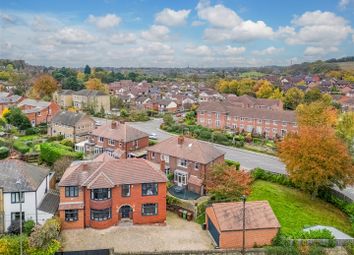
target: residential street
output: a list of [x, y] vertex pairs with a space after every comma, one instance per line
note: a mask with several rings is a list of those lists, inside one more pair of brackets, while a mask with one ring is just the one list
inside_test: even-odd
[[[224, 158], [240, 162], [242, 167], [248, 169], [252, 169], [256, 167], [259, 167], [266, 170], [278, 173], [285, 173], [285, 165], [276, 157], [260, 153], [258, 153], [242, 149], [234, 148], [229, 147], [215, 144], [218, 149], [226, 153]], [[146, 122], [138, 122], [130, 123], [130, 125], [136, 128], [149, 134], [156, 133], [158, 140], [163, 140], [168, 138], [173, 135], [163, 131], [159, 128], [161, 123], [162, 123], [162, 119], [153, 119]], [[338, 191], [354, 200], [354, 188], [348, 188], [342, 191], [338, 189]], [[103, 124], [110, 122], [110, 120], [99, 118], [93, 118]]]

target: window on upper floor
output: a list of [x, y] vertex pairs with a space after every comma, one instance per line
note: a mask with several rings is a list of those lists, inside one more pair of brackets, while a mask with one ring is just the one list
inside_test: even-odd
[[122, 197], [130, 197], [131, 193], [131, 185], [129, 184], [123, 184], [122, 187]]
[[115, 145], [115, 141], [111, 139], [108, 139], [108, 144], [114, 146]]
[[97, 189], [92, 189], [91, 192], [91, 199], [94, 200], [103, 200], [110, 199], [111, 197], [111, 189], [107, 188], [101, 188]]
[[178, 159], [178, 166], [183, 167], [187, 167], [188, 161], [184, 159]]
[[142, 186], [142, 195], [145, 196], [150, 196], [157, 195], [158, 193], [158, 184], [156, 183], [143, 183]]
[[200, 170], [200, 163], [196, 162], [195, 162], [194, 166], [195, 170]]
[[65, 197], [78, 197], [79, 190], [77, 186], [67, 186], [69, 187], [65, 187]]
[[23, 202], [24, 204], [24, 192], [21, 192], [21, 200], [20, 197], [20, 192], [12, 192], [11, 195], [11, 203], [20, 203], [20, 199], [22, 204]]
[[65, 210], [65, 221], [71, 222], [79, 220], [78, 219], [78, 210], [76, 209], [72, 210]]
[[104, 142], [104, 137], [99, 137], [99, 142]]
[[142, 207], [142, 215], [145, 216], [150, 216], [157, 215], [157, 213], [158, 205], [155, 203], [149, 203], [147, 204], [143, 204]]

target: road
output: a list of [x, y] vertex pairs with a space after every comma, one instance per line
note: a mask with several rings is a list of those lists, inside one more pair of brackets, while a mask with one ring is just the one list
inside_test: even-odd
[[[279, 173], [286, 173], [285, 166], [277, 157], [255, 152], [250, 151], [242, 149], [234, 148], [216, 144], [213, 145], [221, 151], [225, 152], [225, 158], [228, 159], [240, 162], [241, 166], [247, 169], [251, 169], [259, 167], [268, 171]], [[162, 123], [162, 119], [153, 119], [146, 122], [138, 122], [130, 123], [128, 124], [140, 130], [149, 134], [155, 133], [157, 136], [159, 141], [166, 139], [174, 135], [168, 133], [164, 131], [159, 128], [161, 123]], [[339, 192], [350, 198], [354, 201], [354, 187], [340, 191], [338, 188]], [[97, 121], [99, 121], [103, 124], [111, 121], [109, 120], [98, 118], [93, 118]]]

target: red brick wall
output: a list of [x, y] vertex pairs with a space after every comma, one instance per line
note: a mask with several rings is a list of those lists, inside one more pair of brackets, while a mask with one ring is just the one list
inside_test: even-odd
[[[138, 146], [133, 146], [133, 142], [124, 143], [124, 142], [115, 141], [115, 145], [110, 145], [108, 142], [109, 139], [105, 138], [104, 137], [104, 141], [102, 142], [99, 141], [99, 137], [91, 135], [91, 138], [95, 143], [96, 144], [103, 147], [105, 149], [109, 148], [114, 149], [118, 149], [118, 148], [124, 151], [125, 151], [125, 153], [145, 148], [149, 145], [149, 140], [148, 136], [140, 139], [138, 139]], [[127, 155], [125, 155], [121, 157], [126, 159]]]
[[[53, 117], [60, 111], [60, 107], [57, 103], [53, 102], [52, 101], [48, 108], [46, 108], [44, 109], [39, 112], [27, 113], [26, 115], [32, 124], [33, 120], [34, 122], [34, 124], [37, 125], [42, 123], [46, 123], [52, 120]], [[33, 107], [24, 106], [20, 108], [24, 110], [26, 109], [30, 109]]]
[[[259, 229], [257, 230], [247, 230], [245, 234], [245, 244], [246, 248], [251, 248], [255, 246], [259, 246], [270, 245], [272, 240], [276, 235], [278, 231], [278, 229]], [[242, 240], [243, 236], [243, 232], [241, 231], [229, 231], [227, 232], [221, 232], [220, 239], [220, 248], [224, 249], [231, 248], [241, 248], [242, 246], [243, 241]]]
[[[284, 126], [282, 121], [278, 121], [275, 123], [272, 121], [267, 122], [262, 119], [262, 123], [258, 123], [257, 120], [248, 118], [248, 120], [241, 120], [240, 116], [235, 120], [235, 116], [230, 116], [228, 119], [225, 113], [220, 113], [219, 118], [217, 118], [217, 113], [213, 112], [206, 112], [202, 115], [198, 110], [197, 115], [197, 120], [198, 124], [208, 128], [219, 129], [232, 128], [235, 123], [239, 131], [246, 130], [249, 125], [256, 129], [257, 125], [262, 128], [262, 133], [264, 133], [266, 128], [270, 129], [269, 130], [269, 138], [275, 138], [276, 134], [281, 134], [281, 130], [284, 129], [288, 133], [297, 131], [297, 126], [294, 126], [294, 123], [287, 122]], [[220, 125], [216, 127], [216, 120], [220, 120]], [[209, 118], [211, 121], [210, 125], [208, 122]], [[201, 119], [205, 120], [202, 123]], [[275, 129], [276, 132], [273, 132], [273, 129]], [[243, 127], [240, 126], [243, 125]]]
[[[64, 218], [65, 216], [65, 211], [60, 211], [60, 218], [62, 222], [63, 229], [90, 227], [100, 229], [115, 225], [119, 223], [119, 210], [121, 206], [128, 205], [133, 209], [132, 219], [134, 224], [143, 224], [164, 223], [166, 219], [166, 183], [158, 183], [158, 195], [154, 196], [142, 196], [142, 184], [135, 184], [131, 186], [131, 197], [121, 197], [121, 186], [117, 186], [112, 189], [111, 199], [103, 201], [92, 201], [90, 197], [90, 190], [82, 188], [79, 193], [79, 198], [67, 198], [66, 199], [63, 186], [61, 189], [60, 196], [60, 202], [77, 201], [84, 201], [85, 207], [86, 208], [79, 213], [79, 220], [75, 222], [65, 222]], [[103, 209], [111, 207], [112, 211], [111, 219], [104, 221], [95, 221], [90, 219], [90, 210], [91, 206], [95, 209]], [[158, 214], [154, 216], [142, 216], [141, 212], [142, 208], [142, 204], [146, 203], [158, 203]]]
[[[206, 219], [207, 229], [209, 228], [207, 219], [210, 218], [214, 225], [220, 233], [219, 242], [219, 247], [223, 249], [234, 248], [242, 248], [243, 242], [243, 231], [227, 231], [221, 232], [214, 213], [211, 207], [206, 209]], [[245, 237], [245, 244], [246, 248], [251, 248], [256, 245], [261, 246], [266, 245], [270, 245], [272, 240], [276, 235], [279, 229], [273, 229], [269, 228], [269, 229], [246, 230]]]

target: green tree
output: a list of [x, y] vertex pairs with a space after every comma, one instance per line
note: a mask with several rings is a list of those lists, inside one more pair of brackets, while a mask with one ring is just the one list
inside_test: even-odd
[[68, 77], [63, 79], [62, 84], [62, 88], [64, 89], [68, 89], [76, 91], [83, 89], [84, 87], [83, 83], [78, 80], [76, 76], [70, 76]]
[[170, 126], [174, 124], [175, 124], [175, 120], [174, 120], [172, 115], [168, 113], [166, 113], [163, 117], [163, 122], [165, 125]]
[[270, 98], [272, 96], [273, 92], [273, 87], [271, 83], [265, 80], [263, 80], [261, 84], [260, 84], [258, 89], [256, 93], [257, 98]]
[[286, 109], [295, 110], [297, 106], [303, 102], [304, 96], [304, 92], [299, 89], [295, 87], [292, 87], [294, 88], [290, 88], [285, 94], [284, 101], [284, 106]]
[[327, 105], [321, 101], [317, 101], [309, 104], [302, 104], [297, 107], [296, 112], [297, 121], [300, 126], [322, 127], [324, 126], [335, 127], [337, 120], [337, 110], [332, 107]]
[[304, 98], [304, 102], [306, 103], [310, 103], [320, 100], [322, 97], [320, 90], [317, 88], [313, 88], [315, 89], [312, 89], [306, 92]]
[[347, 112], [341, 114], [336, 128], [337, 134], [347, 145], [351, 153], [354, 154], [354, 112]]
[[89, 65], [86, 65], [84, 69], [84, 74], [89, 75], [91, 74], [91, 67], [90, 69]]
[[31, 127], [31, 123], [30, 122], [26, 115], [22, 113], [22, 112], [19, 108], [15, 107], [11, 107], [8, 112], [5, 113], [3, 117], [5, 118], [8, 123], [16, 127], [20, 130], [24, 130]]

